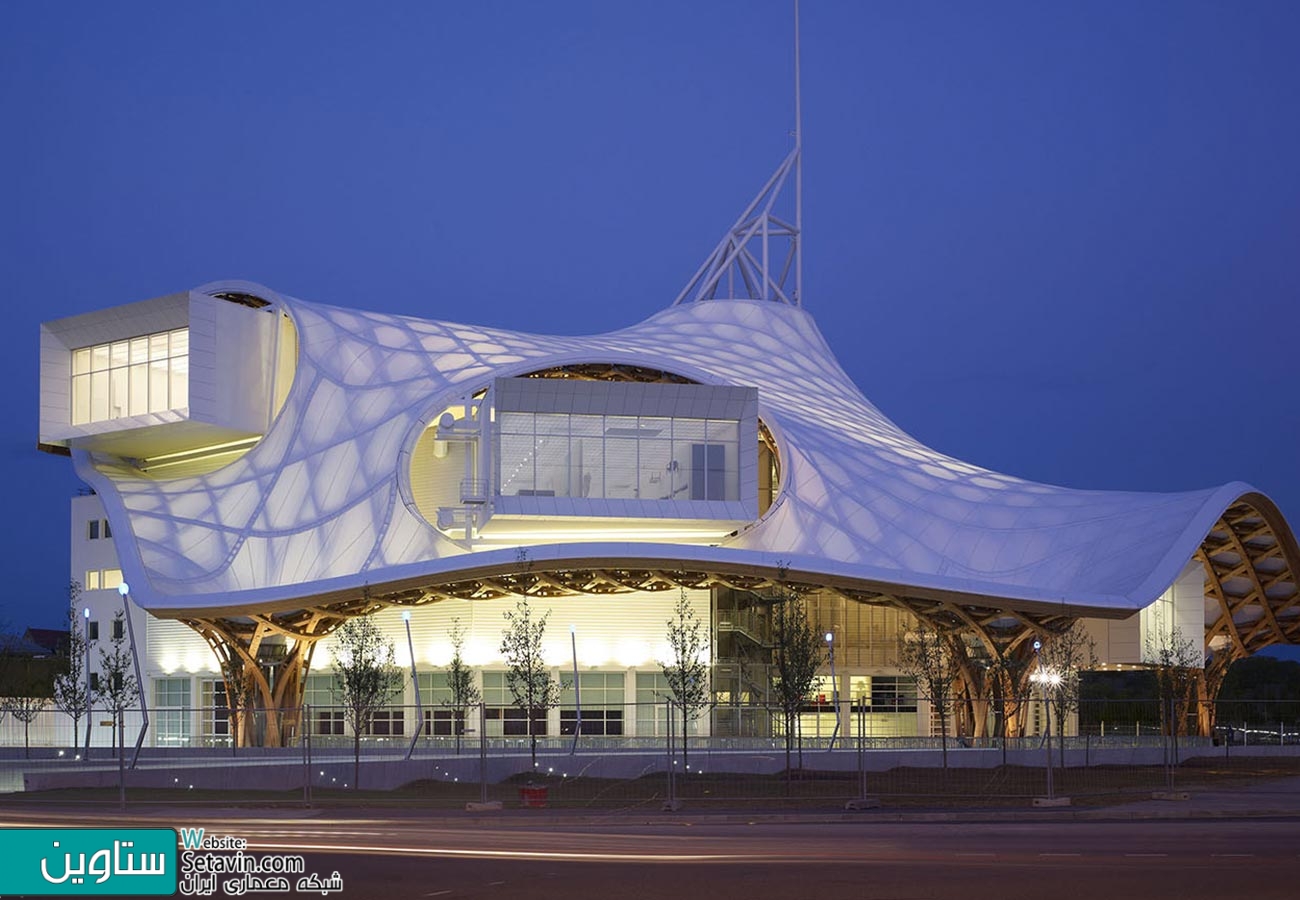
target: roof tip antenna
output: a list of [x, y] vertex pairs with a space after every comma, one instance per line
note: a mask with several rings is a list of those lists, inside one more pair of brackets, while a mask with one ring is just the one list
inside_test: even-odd
[[799, 0], [794, 0], [794, 72], [795, 128], [794, 132], [795, 150], [795, 231], [794, 240], [796, 244], [794, 256], [795, 270], [794, 300], [796, 306], [802, 306], [803, 291], [802, 284], [802, 169], [801, 104], [800, 45], [799, 10]]

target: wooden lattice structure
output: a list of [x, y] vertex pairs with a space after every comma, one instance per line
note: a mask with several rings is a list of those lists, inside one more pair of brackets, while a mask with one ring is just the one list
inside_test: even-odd
[[1195, 557], [1202, 565], [1205, 575], [1207, 607], [1205, 641], [1207, 664], [1198, 685], [1201, 731], [1206, 734], [1212, 727], [1213, 701], [1231, 664], [1274, 643], [1300, 644], [1300, 591], [1295, 574], [1300, 570], [1300, 555], [1295, 538], [1272, 503], [1260, 495], [1247, 495], [1227, 509], [1204, 539]]

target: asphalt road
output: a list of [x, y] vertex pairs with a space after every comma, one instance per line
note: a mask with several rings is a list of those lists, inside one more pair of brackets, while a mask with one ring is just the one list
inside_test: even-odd
[[416, 817], [372, 819], [324, 816], [307, 819], [203, 817], [209, 834], [232, 834], [249, 840], [248, 853], [293, 853], [305, 856], [309, 871], [343, 876], [343, 897], [393, 899], [404, 898], [704, 898], [708, 900], [800, 898], [1013, 900], [1083, 898], [1293, 898], [1300, 894], [1300, 821], [1255, 819], [1116, 822], [736, 824], [625, 826], [612, 821], [607, 825], [428, 825]]

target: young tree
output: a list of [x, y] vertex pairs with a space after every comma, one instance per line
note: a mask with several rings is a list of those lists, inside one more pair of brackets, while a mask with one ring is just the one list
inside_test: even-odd
[[89, 716], [91, 707], [97, 698], [94, 692], [88, 688], [86, 670], [88, 643], [82, 620], [77, 608], [77, 601], [82, 592], [81, 584], [75, 580], [69, 583], [69, 609], [68, 613], [69, 635], [65, 671], [55, 678], [53, 686], [53, 703], [56, 708], [73, 720], [72, 745], [75, 749], [79, 742], [79, 722], [83, 716]]
[[465, 728], [467, 710], [480, 702], [481, 694], [474, 680], [473, 670], [466, 664], [463, 658], [465, 631], [458, 618], [453, 618], [449, 634], [453, 650], [453, 656], [448, 666], [446, 675], [450, 698], [447, 704], [451, 709], [453, 717], [452, 728], [456, 738], [456, 752], [459, 756], [461, 750], [461, 741]]
[[1048, 637], [1044, 642], [1040, 652], [1040, 663], [1061, 678], [1048, 702], [1055, 704], [1062, 767], [1064, 767], [1064, 721], [1079, 706], [1081, 673], [1085, 670], [1096, 667], [1098, 660], [1095, 641], [1082, 623], [1077, 621], [1068, 630]]
[[503, 613], [507, 624], [503, 630], [500, 651], [507, 664], [507, 686], [512, 696], [513, 705], [525, 715], [533, 767], [536, 768], [536, 726], [538, 717], [544, 720], [547, 711], [559, 704], [559, 686], [552, 679], [542, 649], [546, 623], [551, 611], [534, 618], [527, 595], [519, 598], [514, 611], [507, 610]]
[[933, 631], [920, 630], [904, 635], [899, 641], [897, 667], [916, 681], [919, 690], [928, 694], [933, 712], [938, 715], [941, 727], [942, 764], [946, 772], [948, 766], [947, 751], [947, 724], [953, 698], [953, 684], [959, 673], [956, 657], [944, 636]]
[[772, 636], [775, 646], [777, 681], [774, 688], [784, 718], [787, 781], [789, 779], [792, 742], [798, 732], [799, 765], [802, 769], [802, 735], [798, 725], [800, 712], [811, 691], [818, 670], [826, 659], [826, 645], [821, 636], [815, 632], [808, 617], [805, 603], [793, 592], [788, 592], [772, 606]]
[[100, 697], [113, 717], [116, 735], [115, 746], [118, 753], [123, 752], [124, 738], [124, 711], [137, 701], [140, 695], [140, 687], [133, 673], [133, 662], [129, 649], [126, 645], [126, 632], [125, 613], [120, 610], [114, 616], [110, 640], [107, 646], [101, 645], [99, 652], [101, 679]]
[[675, 701], [681, 710], [683, 762], [688, 758], [688, 728], [691, 720], [698, 717], [710, 704], [708, 684], [708, 666], [702, 659], [707, 656], [709, 645], [706, 628], [695, 613], [686, 590], [682, 588], [671, 619], [667, 620], [667, 639], [672, 652], [671, 660], [659, 663]]
[[1157, 626], [1149, 632], [1145, 642], [1144, 658], [1154, 668], [1161, 707], [1162, 730], [1173, 736], [1186, 733], [1187, 711], [1195, 695], [1198, 675], [1204, 670], [1204, 652], [1176, 626], [1167, 631], [1157, 622]]
[[384, 638], [372, 615], [349, 618], [335, 633], [333, 694], [344, 709], [345, 717], [354, 733], [354, 789], [359, 789], [361, 735], [369, 731], [376, 712], [391, 703], [402, 687], [401, 673], [394, 661], [395, 657], [393, 643]]
[[16, 685], [20, 690], [13, 696], [0, 701], [0, 707], [24, 725], [24, 742], [25, 758], [30, 758], [30, 740], [29, 731], [30, 725], [49, 705], [52, 699], [48, 696], [49, 686], [48, 682], [42, 684], [40, 680], [27, 673], [20, 679], [15, 679]]

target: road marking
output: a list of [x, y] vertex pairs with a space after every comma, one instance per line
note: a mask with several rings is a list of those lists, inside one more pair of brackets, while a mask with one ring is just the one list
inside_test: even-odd
[[1037, 855], [1040, 857], [1078, 857], [1082, 854], [1073, 852], [1044, 852]]
[[1255, 856], [1255, 854], [1245, 853], [1213, 853], [1211, 857], [1228, 858], [1250, 858]]
[[1167, 857], [1168, 853], [1126, 853], [1125, 856], [1132, 858], [1148, 858]]
[[429, 897], [434, 897], [444, 895], [452, 892], [449, 890], [443, 890], [424, 894], [424, 896]]
[[500, 850], [406, 847], [397, 847], [385, 845], [333, 844], [287, 844], [259, 841], [249, 841], [250, 848], [271, 850], [332, 852], [341, 853], [352, 852], [440, 857], [575, 860], [621, 862], [705, 862], [754, 860], [752, 856], [740, 854], [661, 854], [600, 852]]

